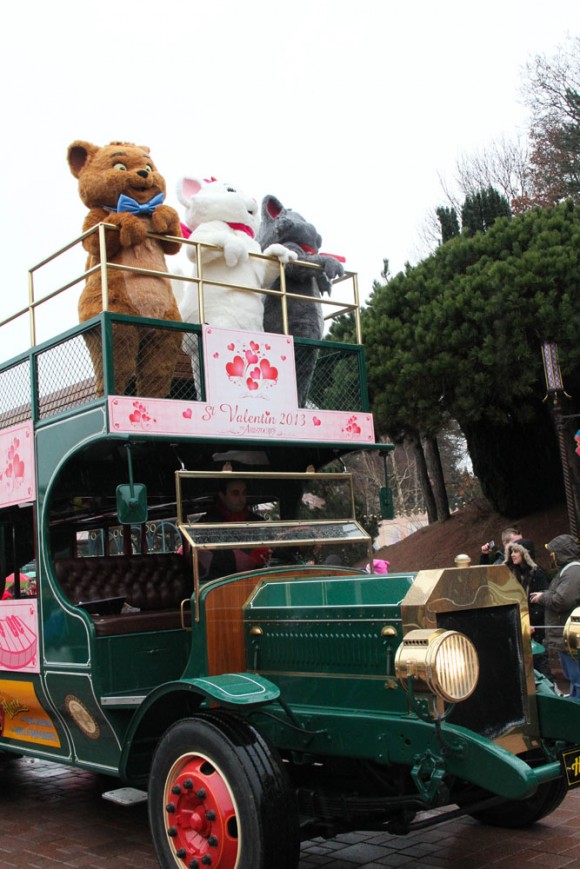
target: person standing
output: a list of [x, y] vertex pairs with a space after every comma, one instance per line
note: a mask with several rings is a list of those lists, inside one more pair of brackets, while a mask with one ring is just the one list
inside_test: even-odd
[[535, 557], [535, 548], [533, 542], [527, 538], [524, 539], [519, 529], [515, 527], [508, 527], [501, 532], [502, 549], [496, 547], [493, 542], [483, 544], [481, 548], [480, 565], [499, 565], [504, 563], [505, 547], [512, 542], [517, 542], [525, 546], [533, 558]]
[[535, 592], [530, 596], [531, 603], [542, 603], [544, 607], [548, 648], [558, 652], [564, 675], [570, 684], [569, 692], [572, 699], [580, 703], [580, 663], [564, 651], [562, 628], [574, 608], [580, 605], [580, 546], [574, 537], [565, 533], [552, 539], [546, 546], [551, 559], [559, 570], [547, 590]]
[[[509, 542], [505, 548], [505, 563], [514, 574], [516, 578], [526, 593], [528, 600], [530, 623], [533, 629], [533, 639], [539, 643], [544, 643], [544, 630], [542, 626], [546, 623], [543, 602], [531, 603], [531, 594], [545, 591], [549, 585], [549, 578], [546, 572], [535, 563], [523, 539], [519, 542]], [[552, 678], [548, 655], [544, 652], [534, 656], [534, 665], [537, 670], [549, 678]]]
[[[373, 559], [373, 568], [372, 572], [376, 574], [388, 574], [390, 565], [390, 561], [379, 559]], [[369, 561], [365, 568], [366, 573], [371, 573], [371, 565]]]

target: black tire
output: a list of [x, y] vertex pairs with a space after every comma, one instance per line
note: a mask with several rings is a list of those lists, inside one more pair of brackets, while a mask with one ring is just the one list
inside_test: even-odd
[[181, 720], [169, 728], [160, 741], [153, 758], [149, 788], [149, 822], [158, 860], [162, 869], [174, 869], [194, 866], [224, 869], [297, 869], [299, 858], [299, 830], [294, 798], [283, 766], [275, 750], [253, 726], [232, 714], [220, 712], [204, 712], [193, 718]]
[[534, 795], [526, 799], [508, 801], [478, 812], [470, 813], [473, 818], [485, 824], [511, 829], [522, 828], [529, 826], [550, 814], [561, 804], [569, 791], [565, 779], [561, 778], [540, 785]]

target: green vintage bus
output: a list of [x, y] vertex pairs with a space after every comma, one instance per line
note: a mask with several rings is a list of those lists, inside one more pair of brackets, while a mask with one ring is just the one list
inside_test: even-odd
[[[107, 310], [107, 268], [102, 252], [103, 314], [40, 342], [36, 331], [43, 305], [78, 290], [82, 274], [37, 299], [38, 266], [30, 272], [30, 303], [1, 326], [10, 330], [21, 317], [30, 322], [31, 346], [0, 367], [0, 751], [59, 762], [119, 778], [112, 800], [148, 799], [151, 833], [162, 868], [296, 869], [301, 839], [363, 829], [403, 833], [466, 813], [492, 825], [525, 826], [553, 811], [579, 781], [580, 705], [559, 696], [550, 682], [534, 671], [526, 597], [506, 567], [449, 568], [383, 576], [372, 572], [372, 541], [357, 517], [353, 465], [363, 452], [385, 457], [392, 446], [376, 443], [367, 397], [356, 275], [347, 272], [322, 304], [327, 319], [349, 313], [357, 340], [351, 344], [122, 316]], [[141, 359], [156, 352], [158, 334], [169, 329], [184, 335], [169, 397], [136, 394], [135, 382], [117, 395], [114, 368], [125, 343], [139, 341]], [[221, 521], [211, 512], [231, 480], [245, 488], [252, 515]], [[317, 361], [305, 406], [297, 406], [296, 373], [305, 355]], [[566, 627], [570, 647], [577, 648], [579, 616]], [[102, 388], [94, 374], [95, 348], [100, 348]], [[212, 290], [201, 273], [195, 281], [201, 295]], [[386, 482], [381, 501], [389, 508]]]

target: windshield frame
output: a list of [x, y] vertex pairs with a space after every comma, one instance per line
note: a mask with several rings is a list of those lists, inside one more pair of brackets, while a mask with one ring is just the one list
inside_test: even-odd
[[[327, 546], [333, 544], [366, 544], [368, 560], [372, 559], [372, 538], [356, 519], [353, 480], [353, 474], [346, 472], [340, 473], [318, 472], [309, 469], [305, 472], [251, 472], [225, 469], [220, 471], [195, 471], [179, 470], [175, 472], [177, 515], [177, 527], [191, 548], [193, 559], [195, 612], [196, 622], [199, 617], [199, 590], [201, 582], [200, 552], [207, 550], [232, 550], [251, 547], [266, 547], [273, 550], [295, 546]], [[230, 479], [253, 481], [284, 480], [342, 482], [347, 488], [350, 496], [345, 499], [345, 516], [338, 518], [319, 520], [301, 519], [283, 520], [259, 519], [249, 522], [190, 522], [184, 508], [184, 483], [189, 480], [208, 480], [217, 481]], [[208, 580], [204, 585], [216, 580]]]

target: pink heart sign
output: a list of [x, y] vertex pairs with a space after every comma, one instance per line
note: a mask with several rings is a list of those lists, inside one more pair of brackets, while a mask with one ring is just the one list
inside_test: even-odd
[[262, 375], [265, 380], [278, 380], [278, 372], [277, 368], [270, 365], [269, 360], [263, 358], [260, 362], [260, 367]]
[[226, 365], [226, 370], [227, 374], [231, 377], [242, 377], [244, 370], [244, 363], [242, 357], [237, 355], [232, 362], [228, 362]]

